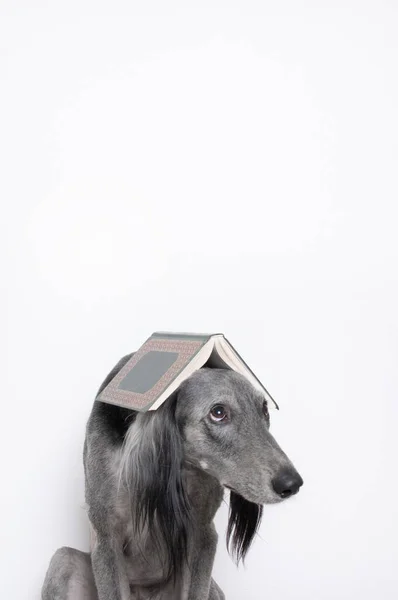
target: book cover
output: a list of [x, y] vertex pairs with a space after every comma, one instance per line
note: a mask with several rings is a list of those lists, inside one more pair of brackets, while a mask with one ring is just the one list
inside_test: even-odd
[[140, 411], [147, 411], [162, 393], [187, 365], [209, 339], [212, 334], [179, 334], [156, 332], [151, 336], [131, 358], [98, 396], [98, 400], [130, 409]]

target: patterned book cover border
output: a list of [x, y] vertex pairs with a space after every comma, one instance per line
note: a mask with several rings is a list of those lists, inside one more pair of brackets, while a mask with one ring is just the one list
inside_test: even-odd
[[[149, 408], [188, 363], [204, 344], [204, 340], [196, 341], [164, 339], [154, 339], [150, 338], [134, 355], [119, 372], [98, 397], [99, 400], [127, 408], [135, 410], [143, 411]], [[142, 357], [150, 351], [157, 351], [178, 353], [178, 357], [173, 364], [156, 383], [152, 388], [143, 394], [133, 392], [126, 390], [119, 389], [120, 383], [139, 361]]]

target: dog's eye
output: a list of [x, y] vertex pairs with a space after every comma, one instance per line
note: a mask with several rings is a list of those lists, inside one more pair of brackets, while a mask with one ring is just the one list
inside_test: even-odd
[[265, 400], [263, 403], [263, 412], [266, 418], [269, 418], [269, 414], [267, 402]]
[[224, 421], [227, 417], [227, 413], [225, 407], [222, 405], [216, 405], [211, 409], [210, 413], [210, 417], [213, 421], [218, 422]]

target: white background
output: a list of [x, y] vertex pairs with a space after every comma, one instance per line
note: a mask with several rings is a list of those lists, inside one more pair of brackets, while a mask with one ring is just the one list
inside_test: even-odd
[[273, 417], [273, 433], [304, 476], [304, 490], [293, 500], [265, 510], [262, 529], [244, 568], [237, 570], [225, 551], [226, 506], [217, 517], [220, 540], [214, 573], [228, 600], [368, 600], [397, 598], [397, 428], [398, 280], [397, 276], [398, 42], [398, 11], [396, 1], [137, 2], [132, 0], [55, 2], [2, 0], [0, 26], [1, 70], [1, 224], [2, 292], [7, 342], [1, 399], [1, 599], [37, 600], [50, 556], [61, 544], [88, 549], [81, 457], [85, 424], [97, 386], [120, 356], [137, 348], [153, 330], [224, 331], [281, 405], [281, 412]]

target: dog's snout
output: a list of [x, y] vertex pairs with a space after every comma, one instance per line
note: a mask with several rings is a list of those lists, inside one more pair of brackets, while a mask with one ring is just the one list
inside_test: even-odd
[[287, 498], [297, 493], [303, 484], [303, 480], [299, 474], [294, 470], [288, 469], [284, 469], [278, 473], [276, 477], [272, 481], [272, 485], [275, 492], [282, 498]]

